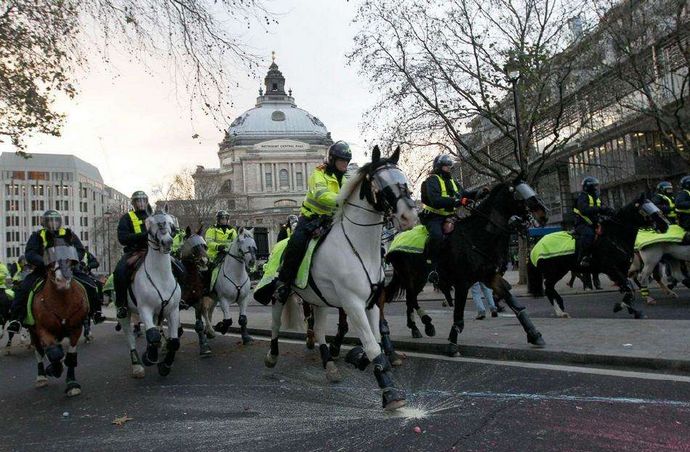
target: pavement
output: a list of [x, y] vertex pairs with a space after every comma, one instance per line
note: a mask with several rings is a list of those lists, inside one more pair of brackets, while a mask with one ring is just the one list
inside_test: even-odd
[[[141, 381], [130, 378], [128, 353], [123, 333], [116, 333], [111, 322], [93, 327], [94, 341], [80, 346], [77, 378], [84, 392], [77, 398], [64, 397], [64, 381], [51, 380], [46, 388], [34, 389], [35, 361], [31, 351], [17, 344], [9, 356], [0, 355], [0, 405], [2, 412], [0, 451], [129, 450], [163, 451], [194, 450], [277, 451], [473, 451], [558, 450], [581, 451], [686, 451], [690, 449], [690, 377], [617, 370], [420, 355], [410, 352], [403, 366], [394, 370], [394, 381], [407, 392], [408, 406], [394, 412], [383, 412], [371, 366], [363, 373], [338, 361], [343, 380], [335, 385], [327, 382], [316, 350], [308, 350], [300, 343], [281, 342], [281, 359], [273, 370], [264, 367], [263, 357], [270, 345], [262, 339], [244, 347], [236, 336], [218, 337], [211, 342], [214, 356], [204, 359], [199, 358], [194, 332], [186, 332], [170, 376], [160, 377], [153, 366]], [[143, 338], [138, 340], [138, 349], [144, 348]]]
[[[684, 288], [678, 290], [678, 300], [664, 295], [652, 288], [652, 294], [658, 298], [658, 305], [645, 306], [638, 295], [637, 305], [645, 310], [648, 319], [636, 320], [625, 312], [613, 313], [612, 307], [621, 296], [606, 277], [602, 275], [602, 291], [584, 291], [578, 288], [569, 289], [563, 280], [557, 288], [563, 294], [568, 312], [573, 316], [568, 319], [556, 318], [550, 305], [545, 298], [536, 299], [525, 295], [524, 287], [514, 285], [514, 292], [526, 307], [546, 343], [546, 347], [538, 350], [527, 343], [526, 336], [514, 315], [509, 310], [496, 317], [476, 321], [474, 303], [467, 301], [465, 313], [465, 328], [459, 340], [461, 356], [489, 359], [634, 368], [642, 370], [682, 373], [690, 372], [690, 291]], [[441, 306], [441, 295], [428, 286], [420, 295], [420, 304], [432, 318], [436, 332], [435, 337], [412, 338], [406, 323], [405, 305], [401, 302], [393, 303], [385, 308], [393, 342], [398, 351], [412, 351], [441, 355], [445, 354], [453, 308]], [[271, 310], [252, 301], [248, 309], [248, 326], [251, 335], [270, 336]], [[328, 317], [328, 331], [334, 334], [337, 330], [337, 310], [331, 310]], [[304, 340], [304, 330], [285, 330], [281, 332], [282, 337]], [[194, 316], [192, 310], [181, 312], [182, 325], [193, 328]], [[517, 272], [507, 272], [507, 279], [514, 284], [517, 280]], [[352, 330], [345, 343], [357, 343]], [[223, 318], [218, 308], [214, 315], [214, 322]], [[233, 307], [232, 316], [236, 322], [238, 315], [237, 307]], [[424, 333], [424, 326], [417, 317], [417, 326]], [[106, 314], [114, 318], [113, 310], [106, 310]], [[239, 331], [235, 324], [230, 331], [234, 333]]]

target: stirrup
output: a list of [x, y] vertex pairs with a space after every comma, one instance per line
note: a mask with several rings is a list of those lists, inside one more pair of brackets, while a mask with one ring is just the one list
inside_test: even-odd
[[291, 285], [287, 283], [281, 282], [280, 282], [278, 288], [277, 286], [276, 293], [277, 299], [281, 304], [285, 304], [291, 293]]
[[430, 283], [434, 284], [438, 284], [439, 282], [439, 276], [437, 271], [436, 270], [432, 270], [429, 274], [427, 279]]

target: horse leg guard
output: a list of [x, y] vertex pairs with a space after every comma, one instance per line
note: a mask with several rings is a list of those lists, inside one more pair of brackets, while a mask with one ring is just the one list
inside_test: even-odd
[[46, 348], [46, 355], [50, 363], [46, 369], [46, 375], [55, 377], [56, 378], [60, 378], [63, 371], [63, 367], [62, 360], [64, 356], [64, 352], [61, 345], [54, 345]]
[[388, 323], [386, 319], [381, 319], [379, 325], [381, 337], [381, 345], [386, 355], [389, 359], [392, 365], [396, 367], [402, 365], [402, 359], [399, 354], [395, 351], [394, 346], [390, 337], [390, 331]]
[[425, 313], [421, 316], [421, 320], [425, 327], [425, 333], [428, 337], [432, 337], [435, 336], [436, 332], [434, 325], [432, 324], [432, 320], [430, 316]]
[[329, 347], [325, 344], [320, 344], [320, 345], [319, 349], [322, 362], [323, 368], [326, 369], [326, 366], [329, 361], [333, 361], [333, 359], [331, 355]]
[[66, 355], [64, 363], [67, 367], [66, 386], [65, 392], [68, 397], [73, 397], [81, 394], [81, 386], [77, 383], [75, 373], [75, 369], [78, 365], [77, 356], [76, 352], [72, 353], [68, 352]]
[[333, 342], [329, 345], [330, 353], [332, 357], [336, 358], [340, 356], [341, 347], [345, 336], [349, 330], [349, 327], [347, 323], [338, 323], [338, 330]]
[[223, 320], [219, 322], [214, 326], [214, 330], [222, 334], [223, 335], [225, 335], [228, 331], [233, 322], [232, 319], [223, 319]]
[[622, 303], [627, 307], [628, 313], [634, 315], [634, 319], [642, 319], [647, 317], [641, 310], [634, 308], [634, 293], [631, 291], [626, 291]]
[[537, 347], [541, 347], [545, 346], [545, 342], [542, 337], [541, 333], [535, 327], [525, 309], [518, 312], [517, 317], [523, 328], [527, 334], [528, 343], [529, 343]]
[[407, 325], [407, 327], [411, 330], [411, 334], [413, 338], [421, 338], [423, 337], [415, 322], [411, 320], [408, 320]]
[[168, 340], [166, 344], [167, 351], [163, 362], [158, 363], [158, 369], [159, 375], [164, 376], [169, 375], [176, 353], [180, 347], [180, 342], [179, 338], [174, 338]]
[[196, 320], [194, 329], [198, 336], [199, 341], [200, 355], [203, 357], [208, 356], [212, 353], [209, 345], [208, 344], [208, 340], [204, 332], [204, 325], [202, 319]]
[[243, 344], [246, 345], [252, 342], [253, 342], [253, 338], [248, 334], [247, 329], [247, 316], [245, 315], [240, 315], [238, 321], [239, 326], [240, 324], [241, 335]]
[[154, 364], [158, 361], [158, 348], [160, 344], [161, 340], [161, 336], [159, 331], [157, 327], [152, 327], [146, 331], [146, 339], [148, 344], [143, 356], [143, 362], [145, 366], [150, 366]]
[[374, 374], [379, 386], [383, 391], [382, 398], [382, 407], [387, 410], [390, 410], [399, 408], [405, 404], [405, 392], [402, 390], [395, 387], [392, 377], [392, 369], [389, 361], [385, 354], [381, 353], [373, 360], [374, 368]]
[[274, 368], [277, 363], [279, 352], [278, 338], [272, 338], [270, 344], [270, 349], [265, 357], [264, 362], [265, 366], [269, 368]]
[[351, 349], [346, 356], [345, 361], [348, 363], [353, 365], [360, 370], [364, 371], [370, 363], [370, 361], [366, 355], [365, 351], [360, 345]]
[[464, 320], [457, 320], [453, 325], [450, 331], [448, 340], [449, 340], [447, 351], [448, 356], [452, 357], [456, 357], [460, 355], [459, 350], [457, 343], [459, 335], [461, 334], [464, 329]]

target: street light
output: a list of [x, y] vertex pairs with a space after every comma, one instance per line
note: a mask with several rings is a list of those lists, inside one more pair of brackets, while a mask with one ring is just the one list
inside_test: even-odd
[[108, 209], [102, 214], [106, 220], [106, 245], [107, 249], [108, 269], [108, 274], [112, 273], [111, 264], [111, 257], [110, 228], [110, 220], [113, 214], [108, 206]]
[[522, 148], [521, 129], [519, 111], [519, 98], [517, 85], [521, 76], [519, 64], [516, 60], [511, 57], [506, 64], [504, 69], [512, 86], [515, 117], [516, 142], [518, 166], [522, 167]]

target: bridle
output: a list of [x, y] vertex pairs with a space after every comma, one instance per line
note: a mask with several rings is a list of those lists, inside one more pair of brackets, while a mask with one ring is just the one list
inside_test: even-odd
[[152, 234], [151, 228], [147, 228], [147, 240], [151, 249], [161, 252], [165, 254], [170, 254], [170, 248], [164, 250], [159, 239], [158, 234], [162, 229], [166, 228], [168, 223], [166, 219], [165, 221], [160, 222], [156, 222], [157, 227], [156, 229], [156, 233]]

